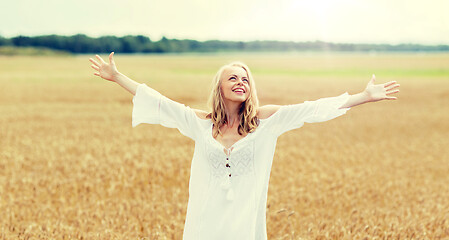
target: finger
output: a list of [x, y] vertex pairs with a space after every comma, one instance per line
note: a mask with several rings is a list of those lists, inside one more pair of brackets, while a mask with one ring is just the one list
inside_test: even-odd
[[374, 84], [375, 80], [375, 75], [373, 74], [371, 79], [370, 82], [372, 84]]
[[100, 65], [98, 62], [91, 58], [89, 58], [89, 61], [93, 63], [94, 64], [99, 67]]
[[386, 95], [389, 95], [399, 92], [399, 90], [394, 90], [396, 91], [392, 91], [386, 92]]
[[100, 74], [96, 72], [95, 71], [94, 75], [99, 76], [100, 76]]
[[385, 82], [384, 87], [387, 87], [397, 82], [395, 81], [391, 81], [386, 83]]
[[109, 59], [110, 63], [115, 65], [115, 62], [113, 58], [114, 52], [111, 52], [110, 56], [109, 54]]
[[396, 84], [391, 86], [387, 88], [386, 87], [386, 91], [389, 91], [400, 86], [400, 84]]
[[105, 63], [107, 63], [98, 55], [96, 55], [96, 57], [100, 62]]
[[395, 100], [398, 98], [396, 97], [387, 97], [384, 99], [391, 100]]
[[91, 65], [91, 67], [95, 70], [99, 71], [99, 67], [95, 66], [96, 65]]

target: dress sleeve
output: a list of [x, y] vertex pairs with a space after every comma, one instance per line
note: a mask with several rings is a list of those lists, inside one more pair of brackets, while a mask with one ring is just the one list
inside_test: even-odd
[[189, 107], [174, 101], [160, 94], [160, 93], [144, 84], [139, 84], [136, 90], [136, 93], [133, 98], [132, 123], [133, 128], [142, 123], [153, 124], [160, 124], [163, 126], [170, 128], [176, 128], [184, 135], [194, 140], [196, 140], [199, 124], [199, 119], [196, 115], [193, 109]]
[[322, 98], [314, 101], [306, 101], [300, 104], [282, 105], [278, 111], [271, 116], [269, 122], [270, 127], [275, 135], [278, 136], [288, 131], [302, 127], [306, 123], [324, 122], [340, 116], [346, 113], [351, 108], [346, 108], [338, 109], [347, 102], [350, 96], [346, 91], [345, 93], [335, 97]]

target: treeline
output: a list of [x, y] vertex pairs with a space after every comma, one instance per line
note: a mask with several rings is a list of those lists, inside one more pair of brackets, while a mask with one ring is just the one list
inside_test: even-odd
[[0, 37], [0, 46], [31, 47], [41, 47], [70, 52], [71, 53], [107, 53], [113, 51], [123, 53], [171, 53], [194, 52], [242, 51], [449, 51], [449, 45], [436, 45], [432, 46], [415, 44], [401, 44], [397, 45], [381, 44], [355, 44], [331, 43], [319, 41], [309, 42], [267, 41], [252, 41], [248, 42], [236, 41], [221, 41], [217, 40], [201, 41], [185, 39], [181, 40], [175, 39], [168, 39], [164, 37], [158, 41], [152, 41], [149, 37], [141, 35], [129, 35], [121, 37], [113, 36], [105, 36], [93, 38], [83, 34], [78, 34], [71, 36], [47, 35], [30, 37], [28, 36], [18, 36], [10, 38], [6, 38]]

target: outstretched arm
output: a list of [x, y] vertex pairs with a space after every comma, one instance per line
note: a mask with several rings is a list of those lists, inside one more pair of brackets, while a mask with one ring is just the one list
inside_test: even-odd
[[89, 59], [92, 63], [91, 67], [97, 71], [93, 74], [106, 80], [118, 83], [121, 86], [134, 95], [136, 94], [136, 89], [139, 84], [118, 71], [116, 67], [115, 62], [113, 58], [114, 52], [109, 55], [109, 63], [107, 63], [98, 55], [96, 55], [98, 62], [90, 57]]
[[396, 93], [400, 90], [392, 90], [400, 86], [400, 84], [397, 84], [396, 81], [392, 81], [382, 84], [374, 85], [375, 79], [375, 75], [373, 74], [372, 79], [368, 83], [366, 88], [363, 92], [352, 95], [350, 97], [346, 103], [339, 108], [348, 108], [369, 102], [374, 102], [382, 100], [396, 100], [398, 97], [386, 96]]
[[[93, 74], [106, 80], [118, 83], [121, 86], [134, 95], [136, 95], [137, 88], [140, 83], [137, 82], [129, 78], [123, 74], [118, 71], [115, 62], [113, 58], [114, 52], [109, 55], [109, 63], [107, 63], [98, 55], [96, 55], [97, 61], [91, 58], [88, 59], [92, 63], [91, 67], [98, 72]], [[202, 119], [206, 119], [207, 112], [197, 109], [193, 109], [198, 117]]]
[[[396, 100], [396, 97], [386, 96], [399, 92], [399, 90], [392, 90], [400, 86], [396, 81], [391, 81], [384, 84], [374, 84], [375, 78], [374, 74], [372, 78], [368, 83], [366, 88], [363, 92], [355, 94], [350, 96], [346, 103], [337, 109], [349, 108], [365, 103], [378, 101], [386, 99], [389, 100]], [[281, 106], [279, 105], [266, 105], [258, 108], [258, 116], [261, 120], [269, 117], [279, 110]]]

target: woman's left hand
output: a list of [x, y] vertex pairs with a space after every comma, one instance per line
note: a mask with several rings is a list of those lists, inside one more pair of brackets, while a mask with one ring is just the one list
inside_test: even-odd
[[386, 99], [389, 100], [396, 100], [397, 98], [398, 97], [387, 96], [398, 92], [399, 92], [399, 89], [395, 90], [392, 90], [400, 86], [401, 85], [395, 82], [397, 81], [392, 81], [382, 84], [378, 84], [376, 85], [374, 84], [375, 80], [375, 75], [373, 74], [372, 78], [368, 83], [366, 88], [363, 93], [367, 96], [369, 102], [373, 102]]

